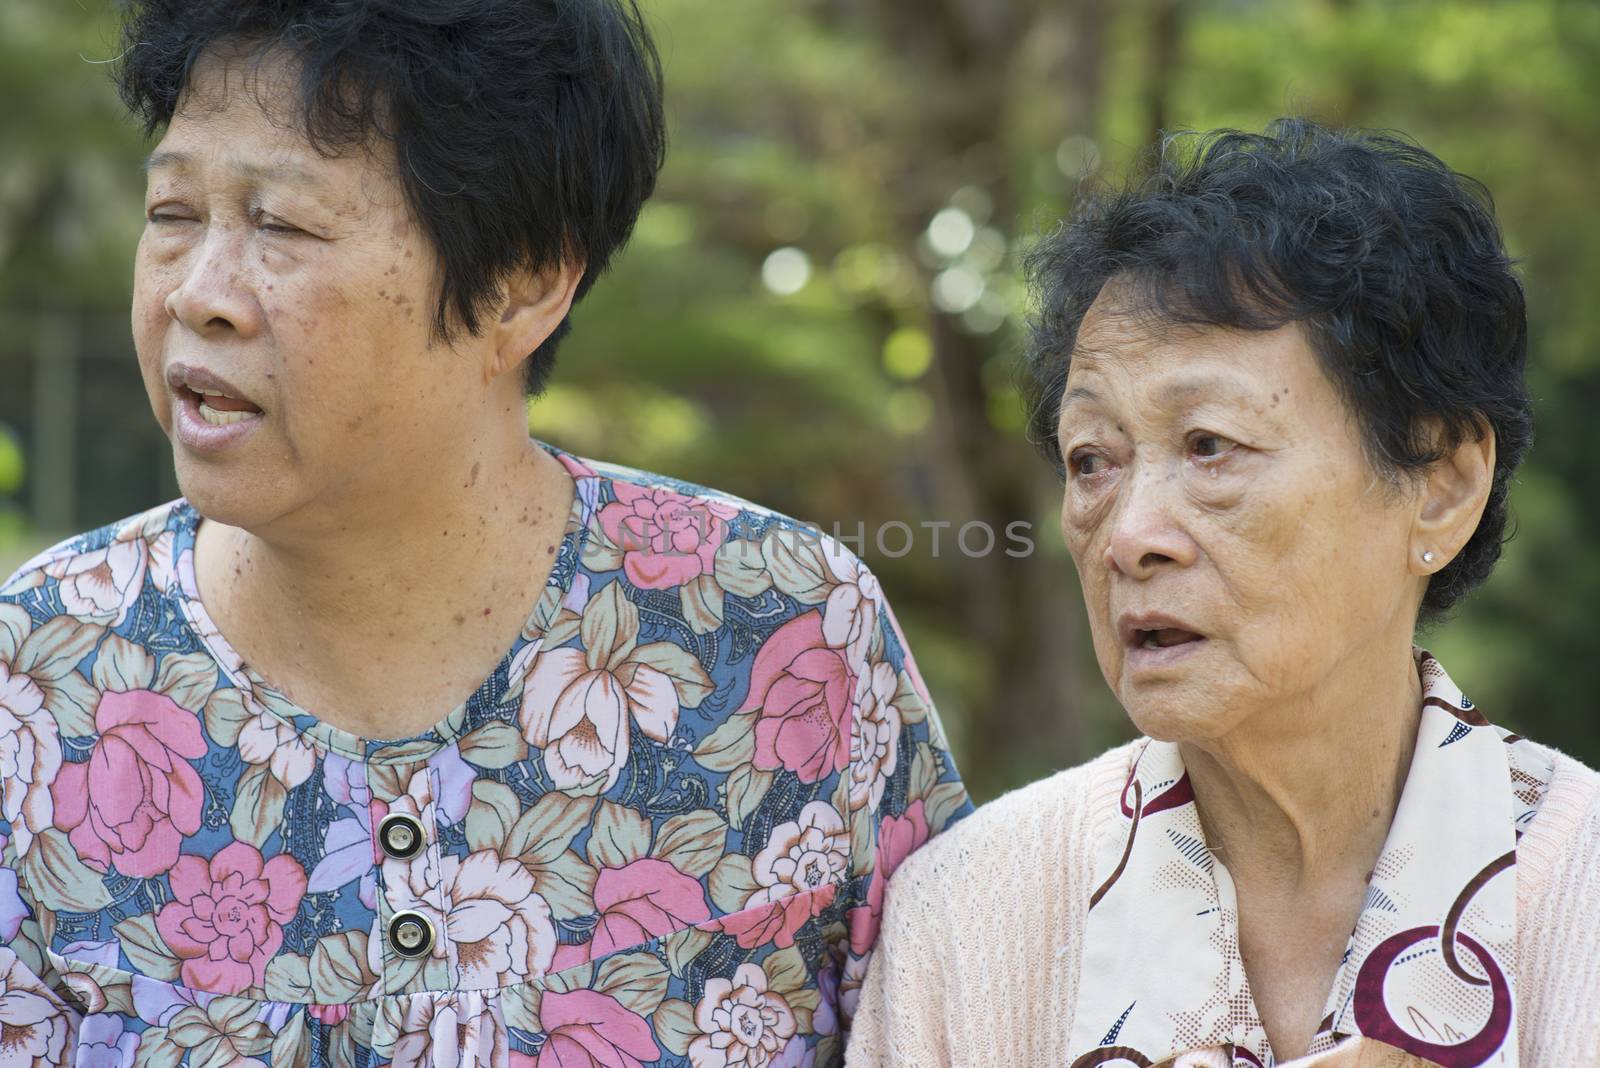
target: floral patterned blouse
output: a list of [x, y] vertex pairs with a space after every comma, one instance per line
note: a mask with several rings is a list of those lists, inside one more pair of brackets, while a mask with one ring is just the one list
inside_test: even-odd
[[0, 596], [0, 1065], [552, 1068], [669, 1066], [775, 1068], [836, 1064], [878, 925], [887, 875], [912, 850], [970, 808], [924, 686], [875, 577], [839, 544], [753, 505], [668, 479], [578, 459], [546, 445], [574, 477], [578, 491], [545, 593], [496, 670], [461, 706], [425, 735], [397, 741], [365, 740], [320, 721], [255, 674], [215, 628], [197, 594], [192, 551], [199, 515], [184, 499], [64, 542], [23, 566]]
[[[1424, 700], [1414, 752], [1402, 794], [1309, 1054], [1323, 1054], [1350, 1038], [1402, 1052], [1401, 1062], [1460, 1068], [1517, 1065], [1515, 861], [1518, 839], [1539, 808], [1554, 773], [1550, 751], [1489, 723], [1426, 651], [1415, 651]], [[1237, 903], [1232, 876], [1205, 840], [1192, 787], [1176, 744], [1148, 740], [1132, 763], [1120, 800], [1120, 832], [1099, 851], [1085, 932], [1081, 990], [1070, 1038], [1073, 1067], [1167, 1064], [1267, 1068], [1276, 1062], [1250, 989], [1239, 947]]]

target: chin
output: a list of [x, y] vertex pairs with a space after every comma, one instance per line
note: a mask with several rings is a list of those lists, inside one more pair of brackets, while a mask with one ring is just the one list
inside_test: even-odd
[[264, 526], [283, 511], [275, 505], [274, 495], [265, 492], [249, 479], [243, 479], [229, 473], [180, 460], [176, 466], [180, 492], [205, 519], [221, 524], [249, 530]]
[[1236, 725], [1228, 710], [1234, 706], [1220, 688], [1196, 685], [1186, 681], [1143, 681], [1133, 685], [1125, 684], [1117, 689], [1118, 699], [1133, 724], [1141, 733], [1157, 740], [1178, 743], [1201, 742], [1227, 734]]

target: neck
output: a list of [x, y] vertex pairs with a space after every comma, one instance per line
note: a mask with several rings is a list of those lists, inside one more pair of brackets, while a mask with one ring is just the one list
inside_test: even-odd
[[438, 634], [438, 623], [514, 629], [533, 606], [528, 586], [549, 570], [570, 508], [573, 486], [562, 466], [523, 434], [516, 442], [472, 452], [435, 471], [428, 482], [363, 500], [350, 495], [332, 506], [303, 510], [255, 532], [210, 523], [207, 572], [219, 581], [202, 582], [203, 593], [222, 592], [231, 606], [232, 622], [253, 632], [295, 633], [298, 655], [342, 657], [363, 643], [385, 641], [410, 633]]
[[1363, 886], [1380, 853], [1409, 771], [1420, 711], [1421, 689], [1408, 644], [1391, 640], [1380, 649], [1367, 646], [1353, 651], [1331, 676], [1295, 700], [1264, 711], [1226, 738], [1181, 746], [1209, 843], [1237, 879], [1241, 873], [1286, 894], [1358, 880]]

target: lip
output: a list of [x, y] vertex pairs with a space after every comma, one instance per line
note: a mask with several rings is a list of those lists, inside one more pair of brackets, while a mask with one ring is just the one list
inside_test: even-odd
[[[1154, 612], [1141, 613], [1125, 612], [1117, 618], [1117, 631], [1123, 645], [1126, 669], [1134, 674], [1173, 666], [1195, 655], [1208, 644], [1208, 638], [1199, 628], [1179, 617], [1164, 613]], [[1140, 639], [1140, 632], [1170, 628], [1187, 631], [1198, 635], [1198, 639], [1172, 646], [1151, 648], [1145, 646]]]
[[225, 394], [232, 398], [246, 401], [261, 407], [252, 397], [220, 375], [205, 368], [181, 362], [173, 362], [166, 370], [165, 379], [170, 389], [176, 394], [191, 389], [202, 389]]
[[207, 423], [199, 414], [199, 396], [186, 388], [180, 388], [177, 394], [178, 416], [175, 422], [176, 433], [183, 445], [196, 452], [213, 454], [219, 453], [235, 445], [250, 435], [264, 419], [264, 415], [255, 416], [238, 422], [220, 426]]

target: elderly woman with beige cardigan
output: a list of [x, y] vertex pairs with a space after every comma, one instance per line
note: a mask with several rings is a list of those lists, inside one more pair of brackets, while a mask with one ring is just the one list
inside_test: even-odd
[[1509, 484], [1532, 439], [1524, 300], [1483, 190], [1407, 139], [1282, 119], [1263, 133], [1170, 138], [1147, 172], [1122, 190], [1094, 197], [1032, 253], [1034, 428], [1065, 480], [1061, 528], [1079, 573], [1101, 671], [1143, 737], [1096, 760], [1000, 798], [910, 858], [890, 883], [880, 950], [864, 981], [848, 1065], [1225, 1066], [1384, 1064], [1600, 1066], [1600, 779], [1576, 760], [1492, 724], [1413, 638], [1489, 575], [1505, 536]]

